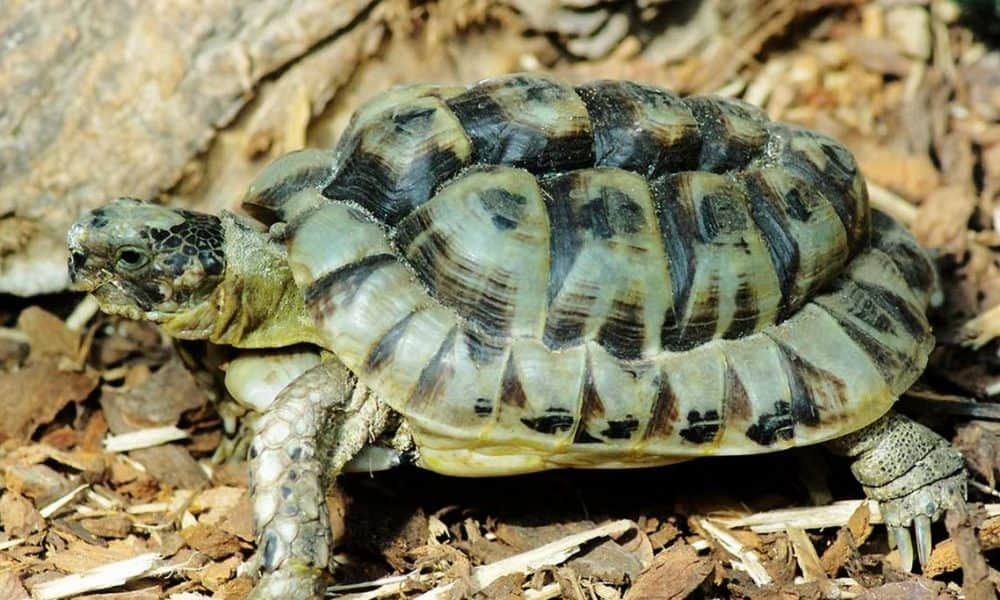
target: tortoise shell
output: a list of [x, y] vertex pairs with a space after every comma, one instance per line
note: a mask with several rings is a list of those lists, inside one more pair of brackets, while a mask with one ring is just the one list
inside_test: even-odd
[[333, 152], [309, 150], [282, 157], [262, 173], [244, 201], [261, 219], [283, 221], [290, 265], [328, 348], [410, 424], [425, 468], [464, 475], [508, 474], [558, 467], [622, 467], [661, 464], [700, 455], [757, 453], [828, 440], [859, 428], [879, 417], [922, 371], [933, 343], [925, 311], [935, 281], [931, 264], [910, 236], [886, 216], [869, 211], [864, 181], [850, 152], [826, 136], [768, 119], [759, 109], [737, 101], [713, 97], [679, 97], [656, 87], [623, 81], [598, 81], [575, 87], [537, 75], [518, 74], [484, 81], [467, 88], [420, 85], [392, 89], [357, 112]]

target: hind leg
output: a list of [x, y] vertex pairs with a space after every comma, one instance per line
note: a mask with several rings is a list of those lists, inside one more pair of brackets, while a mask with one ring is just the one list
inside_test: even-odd
[[884, 521], [890, 533], [890, 542], [898, 545], [903, 569], [909, 571], [913, 563], [914, 549], [909, 530], [911, 524], [915, 535], [917, 556], [921, 565], [926, 564], [931, 548], [930, 524], [940, 518], [944, 510], [964, 505], [966, 496], [967, 474], [962, 455], [946, 440], [928, 428], [901, 415], [891, 412], [868, 426], [828, 444], [834, 452], [854, 458], [852, 473], [862, 485], [867, 496], [878, 501]]
[[329, 483], [362, 448], [385, 428], [388, 410], [366, 389], [358, 385], [346, 367], [335, 360], [319, 364], [303, 373], [278, 394], [273, 405], [258, 420], [256, 434], [250, 448], [251, 493], [257, 538], [256, 562], [263, 575], [250, 597], [256, 600], [311, 600], [322, 596], [321, 577], [329, 562], [330, 539], [329, 518], [325, 502], [325, 491]]

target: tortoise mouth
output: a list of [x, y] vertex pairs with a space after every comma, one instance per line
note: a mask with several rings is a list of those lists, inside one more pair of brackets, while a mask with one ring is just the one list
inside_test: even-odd
[[102, 286], [108, 283], [96, 281], [91, 277], [84, 276], [80, 273], [71, 267], [69, 271], [70, 280], [69, 289], [75, 292], [93, 292]]
[[140, 289], [127, 285], [113, 278], [103, 281], [96, 281], [89, 279], [75, 283], [70, 287], [75, 291], [88, 292], [96, 298], [103, 312], [133, 320], [142, 320], [158, 322], [164, 317], [163, 311], [156, 310], [151, 299]]

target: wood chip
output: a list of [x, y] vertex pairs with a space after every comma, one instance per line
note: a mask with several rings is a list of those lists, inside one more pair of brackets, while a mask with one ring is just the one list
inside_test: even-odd
[[[929, 577], [934, 577], [944, 573], [954, 571], [962, 567], [962, 563], [960, 559], [959, 549], [953, 539], [948, 539], [941, 542], [934, 547], [928, 562], [924, 569], [924, 574]], [[1000, 548], [1000, 517], [988, 519], [981, 525], [977, 534], [978, 543], [983, 552]]]
[[137, 450], [130, 452], [129, 456], [141, 464], [151, 476], [163, 484], [178, 488], [199, 489], [208, 483], [209, 479], [206, 473], [185, 448], [174, 444], [169, 444], [161, 446]]
[[215, 526], [199, 523], [192, 526], [183, 528], [180, 533], [188, 545], [214, 559], [223, 559], [238, 552], [247, 545], [231, 534]]
[[720, 526], [713, 523], [707, 519], [700, 519], [699, 526], [733, 557], [734, 567], [737, 563], [740, 569], [746, 572], [758, 586], [764, 586], [769, 584], [774, 580], [763, 566], [759, 555], [754, 551], [746, 548], [737, 538]]
[[803, 529], [790, 527], [786, 531], [795, 553], [796, 560], [802, 573], [805, 582], [819, 582], [826, 583], [827, 577], [813, 543]]
[[124, 538], [131, 532], [132, 526], [132, 519], [125, 515], [118, 514], [88, 519], [82, 519], [79, 524], [96, 536], [111, 538]]
[[940, 176], [928, 154], [913, 154], [889, 147], [870, 143], [862, 143], [854, 148], [859, 165], [866, 178], [901, 195], [909, 200], [919, 204], [929, 192], [938, 188], [940, 184]]
[[940, 600], [940, 595], [944, 586], [926, 579], [889, 583], [867, 591], [856, 597], [856, 600]]
[[833, 576], [848, 560], [852, 553], [856, 552], [857, 547], [864, 543], [873, 530], [870, 520], [869, 503], [861, 503], [850, 517], [846, 525], [838, 530], [837, 536], [832, 544], [824, 551], [820, 560], [822, 567], [826, 574]]
[[27, 336], [31, 349], [32, 357], [53, 356], [77, 359], [80, 348], [81, 334], [72, 330], [58, 317], [38, 307], [31, 306], [25, 309], [18, 317], [17, 326]]
[[5, 491], [0, 498], [0, 521], [6, 534], [18, 538], [24, 538], [34, 532], [43, 530], [45, 526], [45, 521], [41, 514], [37, 511], [32, 503], [21, 495], [11, 491]]
[[674, 544], [656, 556], [652, 564], [642, 572], [625, 595], [623, 600], [680, 600], [685, 598], [703, 582], [712, 571], [713, 565], [711, 559], [699, 556], [692, 547], [682, 541]]
[[175, 426], [183, 413], [205, 406], [207, 398], [202, 388], [190, 371], [181, 360], [175, 357], [140, 384], [131, 389], [106, 388], [100, 399], [108, 425], [112, 432], [119, 435], [154, 426]]
[[12, 571], [0, 572], [0, 600], [31, 600], [27, 591], [20, 582], [16, 573]]

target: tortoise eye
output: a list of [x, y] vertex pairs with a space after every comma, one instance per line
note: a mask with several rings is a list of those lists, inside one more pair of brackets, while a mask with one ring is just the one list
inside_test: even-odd
[[131, 247], [126, 247], [119, 250], [117, 254], [116, 263], [119, 268], [133, 271], [142, 268], [148, 261], [147, 256], [139, 249]]

